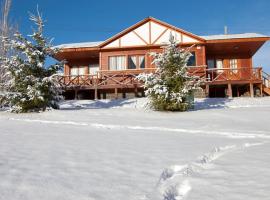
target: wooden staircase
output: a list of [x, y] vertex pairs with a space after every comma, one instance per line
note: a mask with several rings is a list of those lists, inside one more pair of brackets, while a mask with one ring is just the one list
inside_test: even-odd
[[263, 91], [264, 95], [270, 96], [270, 75], [268, 73], [264, 72], [262, 72], [263, 86]]

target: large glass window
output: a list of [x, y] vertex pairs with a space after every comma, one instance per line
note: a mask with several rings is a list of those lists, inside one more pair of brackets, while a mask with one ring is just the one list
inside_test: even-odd
[[110, 56], [109, 59], [109, 69], [112, 70], [122, 70], [126, 69], [126, 56]]
[[196, 56], [195, 52], [191, 52], [191, 54], [192, 54], [187, 63], [187, 66], [196, 66]]

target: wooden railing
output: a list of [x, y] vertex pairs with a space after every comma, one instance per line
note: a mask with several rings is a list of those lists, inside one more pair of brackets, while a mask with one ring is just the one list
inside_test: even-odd
[[266, 73], [267, 72], [262, 71], [262, 77], [263, 83], [265, 87], [270, 88], [270, 74]]
[[[115, 70], [116, 71], [108, 70], [104, 70], [98, 71], [96, 75], [76, 75], [78, 76], [67, 75], [59, 76], [58, 79], [62, 87], [83, 87], [92, 89], [103, 88], [109, 89], [110, 88], [139, 87], [143, 84], [136, 78], [138, 74], [145, 73], [155, 73], [157, 68], [147, 68], [143, 69]], [[263, 80], [268, 81], [268, 85], [270, 79], [269, 74], [266, 79], [267, 74], [263, 74], [262, 68], [242, 68], [232, 69], [228, 68], [216, 69], [218, 68], [211, 69], [207, 69], [207, 66], [196, 66], [194, 67], [189, 67], [188, 72], [192, 75], [196, 76], [200, 79], [202, 83], [213, 83], [231, 81], [261, 81]]]
[[224, 68], [216, 69], [218, 68], [214, 68], [212, 69], [206, 69], [206, 78], [207, 82], [212, 82], [212, 83], [216, 82], [227, 81], [257, 81], [262, 80], [262, 68], [240, 68], [234, 69], [228, 68]]

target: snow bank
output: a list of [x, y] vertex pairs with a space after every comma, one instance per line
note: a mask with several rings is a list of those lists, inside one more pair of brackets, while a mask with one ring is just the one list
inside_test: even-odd
[[127, 109], [125, 108], [141, 109], [147, 109], [147, 103], [148, 103], [146, 98], [135, 98], [133, 99], [122, 99], [112, 100], [108, 99], [104, 100], [95, 100], [97, 101], [91, 100], [72, 100], [64, 101], [60, 104], [60, 108], [65, 110], [84, 109], [98, 109], [119, 108]]
[[[60, 106], [61, 108], [66, 110], [81, 109], [105, 109], [111, 108], [116, 109], [114, 108], [135, 109], [148, 109], [148, 98], [135, 98], [133, 99], [128, 99], [108, 100], [110, 99], [102, 100], [71, 100], [62, 102]], [[193, 110], [212, 109], [233, 108], [256, 107], [270, 107], [270, 97], [256, 98], [251, 98], [245, 97], [247, 98], [235, 98], [231, 99], [225, 98], [209, 98], [195, 99], [195, 109]]]

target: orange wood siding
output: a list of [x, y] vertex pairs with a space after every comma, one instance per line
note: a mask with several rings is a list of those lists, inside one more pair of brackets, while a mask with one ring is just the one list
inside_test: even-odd
[[[140, 49], [120, 50], [116, 50], [104, 51], [100, 52], [100, 70], [109, 70], [109, 57], [112, 56], [120, 56], [139, 55], [145, 55], [145, 61], [146, 65], [145, 68], [153, 68], [155, 67], [154, 64], [150, 64], [153, 62], [153, 58], [150, 55], [151, 52], [155, 52], [159, 53], [163, 51], [162, 50], [161, 48], [156, 48], [154, 49]], [[206, 64], [205, 53], [205, 47], [203, 46], [195, 46], [190, 49], [190, 51], [195, 52], [196, 58], [196, 64], [197, 66], [204, 65]]]
[[70, 60], [65, 65], [64, 71], [65, 75], [70, 75], [70, 69], [72, 66], [83, 67], [85, 68], [84, 72], [85, 74], [89, 74], [89, 64], [98, 64], [99, 62], [99, 58], [90, 58], [86, 59], [82, 59]]

